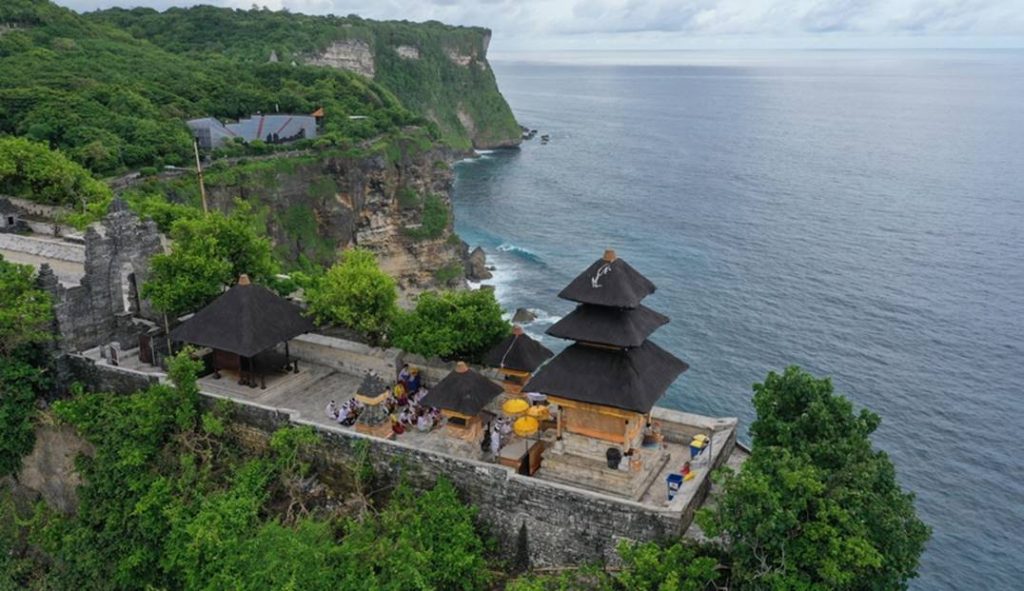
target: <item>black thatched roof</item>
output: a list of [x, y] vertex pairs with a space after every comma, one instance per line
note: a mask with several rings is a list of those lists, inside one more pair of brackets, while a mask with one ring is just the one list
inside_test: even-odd
[[538, 392], [577, 401], [643, 413], [648, 412], [676, 378], [688, 368], [687, 364], [649, 341], [644, 341], [640, 347], [624, 350], [615, 350], [576, 344], [569, 347], [540, 369], [524, 386], [524, 392]]
[[367, 371], [357, 391], [358, 394], [372, 398], [380, 395], [386, 391], [390, 386], [385, 380], [376, 374]]
[[565, 339], [606, 344], [619, 347], [639, 347], [647, 337], [660, 327], [669, 322], [669, 318], [642, 305], [632, 308], [613, 308], [581, 303], [575, 310], [553, 325], [546, 331], [549, 335]]
[[656, 286], [622, 259], [617, 258], [614, 251], [608, 250], [602, 258], [597, 260], [578, 276], [564, 289], [558, 294], [560, 298], [583, 303], [620, 308], [636, 308], [644, 298], [655, 291]]
[[262, 286], [248, 284], [246, 279], [230, 289], [170, 333], [173, 340], [230, 352], [246, 357], [251, 357], [278, 344], [314, 329], [313, 323], [302, 315], [298, 307]]
[[527, 372], [532, 372], [545, 361], [554, 355], [551, 351], [522, 331], [520, 327], [515, 327], [513, 334], [504, 339], [487, 352], [483, 358], [483, 363], [488, 366]]
[[435, 385], [421, 401], [422, 405], [448, 410], [471, 416], [478, 414], [487, 404], [503, 391], [502, 387], [484, 376], [460, 363], [458, 367]]

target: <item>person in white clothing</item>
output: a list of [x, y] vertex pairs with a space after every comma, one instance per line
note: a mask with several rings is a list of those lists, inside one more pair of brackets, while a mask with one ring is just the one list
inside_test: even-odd
[[335, 401], [331, 400], [327, 405], [325, 409], [325, 412], [328, 418], [332, 420], [338, 420], [338, 409]]
[[500, 429], [496, 426], [491, 429], [490, 438], [490, 446], [492, 454], [496, 456], [498, 455], [501, 447], [501, 434]]

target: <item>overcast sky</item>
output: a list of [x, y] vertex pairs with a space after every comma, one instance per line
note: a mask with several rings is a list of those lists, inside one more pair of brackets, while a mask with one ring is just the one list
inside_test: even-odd
[[[312, 14], [354, 14], [375, 19], [439, 20], [447, 23], [485, 26], [494, 30], [491, 55], [528, 50], [588, 49], [603, 50], [625, 49], [852, 48], [922, 47], [931, 48], [988, 47], [1024, 47], [1024, 0], [350, 0], [260, 0], [259, 6]], [[249, 9], [254, 0], [56, 0], [60, 4], [81, 11], [112, 6], [144, 6], [162, 9], [199, 3]]]

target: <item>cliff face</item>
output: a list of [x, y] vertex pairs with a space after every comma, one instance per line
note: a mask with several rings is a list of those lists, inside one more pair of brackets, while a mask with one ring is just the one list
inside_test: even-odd
[[430, 288], [460, 285], [464, 277], [464, 248], [453, 232], [450, 199], [452, 172], [447, 163], [450, 153], [439, 149], [404, 149], [393, 147], [375, 154], [325, 155], [279, 159], [232, 165], [222, 172], [211, 169], [206, 187], [214, 207], [229, 210], [235, 199], [244, 199], [266, 208], [268, 230], [277, 250], [284, 260], [296, 263], [305, 261], [328, 266], [336, 261], [341, 250], [356, 245], [375, 251], [382, 268], [396, 279], [403, 290], [415, 292]]
[[396, 94], [404, 105], [436, 123], [449, 143], [459, 147], [492, 148], [517, 146], [521, 141], [520, 130], [508, 105], [500, 93], [486, 56], [491, 34], [489, 30], [478, 28], [448, 27], [434, 23], [417, 24], [364, 22], [364, 28], [343, 27], [338, 34], [352, 37], [333, 42], [325, 48], [305, 56], [302, 60], [308, 64], [349, 70], [374, 79]]
[[151, 9], [111, 9], [83, 15], [88, 19], [105, 22], [170, 52], [192, 56], [208, 54], [252, 64], [280, 63], [326, 67], [351, 71], [375, 80], [398, 97], [405, 107], [435, 123], [447, 144], [457, 149], [507, 147], [520, 143], [520, 129], [509, 107], [499, 90], [486, 56], [492, 33], [486, 28], [449, 26], [438, 22], [372, 21], [356, 17], [314, 16], [264, 10], [240, 10], [201, 6], [185, 9], [170, 9], [162, 13]]

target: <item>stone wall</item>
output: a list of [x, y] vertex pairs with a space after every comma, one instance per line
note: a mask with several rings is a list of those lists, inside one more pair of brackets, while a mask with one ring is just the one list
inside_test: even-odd
[[[317, 456], [326, 475], [344, 478], [339, 474], [355, 463], [364, 444], [378, 477], [391, 485], [401, 480], [419, 489], [428, 489], [440, 476], [449, 479], [458, 489], [463, 500], [477, 508], [479, 524], [496, 539], [503, 555], [513, 557], [520, 547], [520, 530], [525, 525], [527, 554], [534, 567], [616, 561], [615, 546], [623, 539], [641, 541], [675, 538], [681, 535], [692, 518], [692, 511], [661, 510], [636, 503], [520, 475], [505, 467], [418, 449], [399, 442], [368, 437], [353, 431], [343, 431], [300, 420], [295, 421], [285, 412], [254, 404], [235, 404], [233, 418], [234, 431], [248, 447], [262, 449], [273, 430], [295, 423], [309, 425], [320, 433], [323, 445]], [[212, 404], [214, 397], [205, 395], [205, 403]]]
[[84, 274], [80, 285], [68, 288], [61, 285], [50, 268], [46, 264], [39, 271], [39, 285], [54, 295], [56, 323], [62, 350], [77, 351], [117, 341], [125, 348], [135, 347], [137, 336], [150, 327], [136, 320], [140, 318], [158, 322], [160, 317], [139, 293], [148, 276], [150, 257], [163, 252], [161, 237], [153, 221], [143, 222], [116, 201], [111, 211], [104, 220], [89, 227], [85, 235]]
[[[525, 529], [525, 551], [534, 567], [617, 561], [616, 547], [620, 540], [647, 541], [677, 539], [687, 528], [710, 487], [710, 481], [661, 508], [518, 474], [506, 467], [414, 447], [403, 442], [378, 439], [352, 431], [296, 418], [286, 411], [254, 403], [233, 402], [231, 432], [246, 448], [256, 451], [265, 449], [271, 434], [279, 428], [297, 424], [313, 427], [320, 435], [322, 442], [313, 459], [325, 483], [342, 491], [342, 483], [350, 482], [349, 471], [366, 452], [381, 485], [394, 485], [401, 481], [424, 491], [444, 476], [456, 486], [463, 500], [477, 508], [479, 525], [497, 541], [501, 554], [512, 557], [522, 548], [521, 530]], [[158, 377], [126, 368], [95, 365], [83, 356], [68, 356], [68, 379], [80, 381], [93, 388], [120, 393], [130, 393], [156, 381]], [[330, 363], [332, 357], [351, 357], [336, 343], [303, 337], [304, 353], [314, 352]], [[712, 464], [718, 467], [727, 459], [735, 443], [735, 428], [717, 432]], [[389, 352], [386, 357], [376, 357], [381, 351], [353, 343], [347, 343], [365, 363], [391, 369], [396, 360]], [[676, 420], [683, 416], [707, 420], [713, 431], [715, 419], [655, 408], [654, 419]], [[223, 398], [203, 392], [200, 402], [211, 407]], [[687, 439], [688, 433], [671, 431], [665, 435], [673, 440]]]
[[370, 371], [386, 378], [397, 376], [401, 351], [396, 349], [386, 349], [374, 348], [360, 343], [318, 334], [306, 334], [295, 338], [290, 343], [290, 350], [293, 355], [302, 360], [338, 370], [349, 374], [358, 376]]
[[103, 365], [96, 365], [93, 360], [82, 355], [69, 354], [58, 357], [57, 368], [60, 380], [64, 385], [79, 383], [84, 386], [87, 390], [101, 392], [110, 392], [118, 394], [128, 394], [145, 389], [159, 382], [159, 376], [151, 373], [147, 373], [124, 367], [114, 367]]

